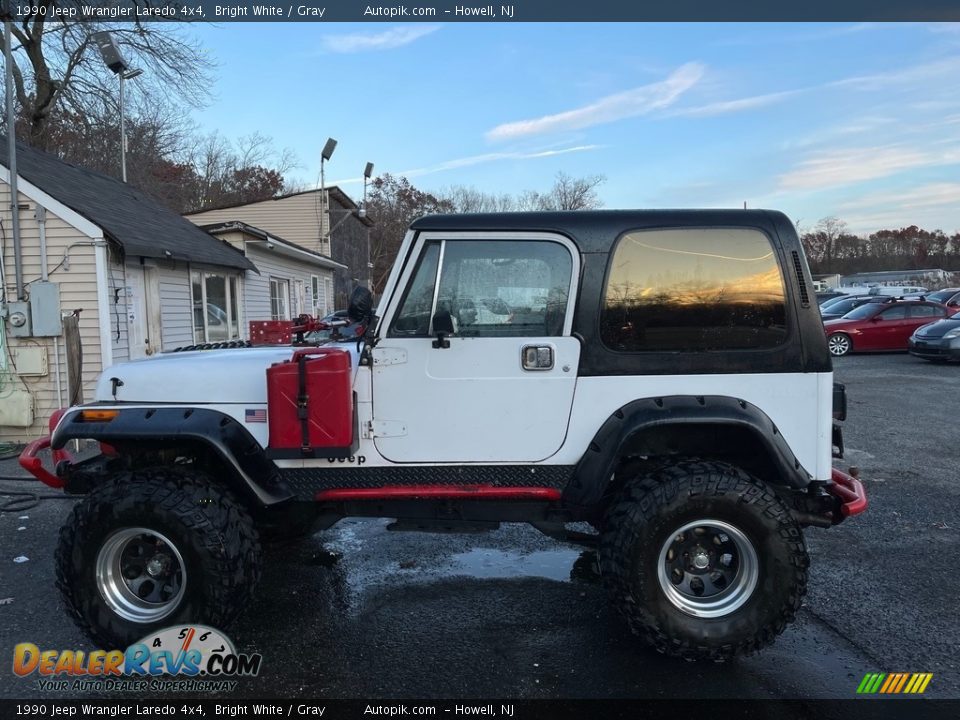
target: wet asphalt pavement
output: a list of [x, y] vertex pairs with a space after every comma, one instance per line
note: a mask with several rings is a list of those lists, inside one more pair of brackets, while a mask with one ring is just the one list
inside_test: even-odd
[[[842, 357], [835, 366], [837, 380], [847, 383], [850, 419], [844, 425], [849, 464], [859, 465], [872, 504], [867, 513], [830, 530], [806, 530], [811, 559], [809, 594], [796, 622], [764, 653], [721, 666], [668, 660], [640, 646], [608, 608], [591, 552], [557, 543], [524, 526], [512, 525], [478, 536], [387, 532], [385, 520], [348, 520], [301, 543], [270, 549], [256, 601], [228, 633], [240, 650], [264, 655], [260, 676], [240, 681], [233, 697], [400, 698], [851, 698], [865, 672], [933, 672], [926, 697], [960, 699], [960, 630], [954, 618], [960, 606], [955, 554], [960, 542], [960, 438], [956, 435], [960, 366], [935, 366], [903, 354]], [[29, 641], [50, 649], [92, 649], [63, 613], [53, 583], [52, 555], [57, 531], [72, 503], [47, 499], [31, 510], [0, 513], [0, 668], [9, 668], [15, 643]], [[0, 698], [42, 697], [34, 680], [20, 679], [6, 669], [0, 671]], [[0, 475], [16, 473], [15, 462], [0, 462]], [[24, 491], [24, 483], [0, 482], [1, 489]]]

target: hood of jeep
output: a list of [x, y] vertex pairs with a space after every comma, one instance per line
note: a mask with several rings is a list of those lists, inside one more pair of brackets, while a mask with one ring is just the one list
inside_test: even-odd
[[[272, 365], [291, 358], [295, 348], [284, 346], [165, 353], [149, 358], [114, 365], [103, 372], [97, 386], [95, 400], [102, 402], [133, 402], [175, 404], [192, 404], [266, 403], [266, 369]], [[118, 379], [115, 398], [113, 377]]]

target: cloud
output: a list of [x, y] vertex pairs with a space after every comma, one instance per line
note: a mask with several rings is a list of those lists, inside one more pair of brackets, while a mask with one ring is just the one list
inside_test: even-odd
[[600, 145], [583, 145], [557, 149], [551, 149], [528, 152], [507, 152], [489, 153], [450, 160], [428, 167], [409, 169], [398, 174], [409, 178], [421, 176], [434, 173], [492, 162], [506, 160], [523, 160], [544, 158], [573, 153], [590, 151], [604, 147]]
[[908, 210], [896, 208], [856, 215], [850, 215], [844, 214], [843, 219], [852, 233], [866, 235], [884, 228], [898, 228], [916, 225], [930, 229], [939, 228], [949, 233], [960, 228], [960, 222], [956, 216], [952, 217], [942, 208], [923, 208]]
[[321, 38], [321, 44], [324, 50], [333, 53], [351, 53], [392, 49], [409, 44], [440, 29], [440, 25], [412, 25], [392, 29], [380, 32], [364, 32], [340, 35], [326, 35]]
[[[833, 88], [851, 88], [865, 90], [879, 90], [896, 84], [913, 84], [943, 76], [953, 77], [960, 72], [960, 57], [950, 57], [934, 62], [922, 64], [883, 73], [850, 77], [828, 82], [821, 85], [782, 91], [733, 100], [717, 102], [697, 107], [678, 109], [665, 114], [669, 116], [706, 117], [749, 110], [774, 104], [791, 97], [819, 90]], [[870, 23], [847, 27], [845, 32], [858, 32], [871, 26]], [[955, 107], [955, 103], [950, 103], [949, 107]]]
[[494, 142], [550, 133], [582, 129], [627, 118], [639, 116], [668, 107], [681, 95], [699, 82], [705, 71], [704, 66], [698, 63], [687, 63], [670, 74], [665, 80], [607, 96], [585, 106], [555, 114], [498, 125], [486, 133], [486, 138]]
[[842, 210], [852, 209], [879, 208], [889, 211], [899, 208], [907, 210], [932, 207], [960, 205], [960, 183], [950, 182], [930, 183], [906, 191], [874, 193], [844, 203], [839, 206]]
[[934, 23], [927, 26], [928, 30], [933, 33], [946, 34], [960, 34], [960, 24], [954, 22], [949, 23]]
[[933, 151], [899, 146], [881, 146], [849, 149], [828, 150], [816, 153], [803, 161], [792, 171], [780, 176], [779, 187], [785, 190], [813, 190], [865, 181], [893, 175], [904, 170], [927, 166], [946, 165], [960, 163], [960, 149], [950, 148]]
[[701, 106], [681, 109], [669, 112], [666, 116], [706, 117], [749, 110], [774, 104], [790, 97], [806, 92], [806, 89], [796, 89], [766, 94], [733, 100], [716, 102]]
[[[808, 43], [812, 41], [848, 36], [884, 27], [884, 23], [861, 22], [853, 24], [828, 26], [811, 31], [792, 33], [754, 33], [739, 37], [729, 37], [712, 43], [719, 47], [731, 46], [780, 45], [787, 43]], [[898, 27], [906, 23], [897, 23]]]
[[933, 62], [916, 65], [901, 69], [883, 73], [851, 77], [827, 83], [824, 87], [850, 87], [863, 90], [879, 90], [894, 85], [914, 85], [921, 82], [945, 78], [953, 82], [960, 70], [960, 56], [951, 56]]
[[[442, 162], [431, 166], [409, 169], [394, 174], [409, 178], [422, 176], [450, 170], [504, 160], [523, 160], [544, 158], [599, 149], [605, 146], [599, 145], [581, 145], [571, 147], [522, 152], [518, 151], [490, 153], [459, 158]], [[363, 181], [362, 177], [334, 180], [330, 184], [341, 185], [357, 184]]]

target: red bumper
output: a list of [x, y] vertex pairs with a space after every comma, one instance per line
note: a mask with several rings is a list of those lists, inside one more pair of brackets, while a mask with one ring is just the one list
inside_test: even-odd
[[868, 507], [868, 502], [864, 486], [857, 478], [838, 469], [834, 468], [832, 472], [832, 484], [827, 487], [828, 492], [840, 499], [841, 503], [840, 509], [843, 518], [863, 513]]
[[[19, 464], [26, 470], [39, 480], [49, 486], [61, 490], [65, 485], [65, 481], [61, 478], [43, 468], [42, 460], [38, 455], [41, 451], [50, 447], [50, 437], [44, 437], [30, 442], [19, 456]], [[53, 451], [55, 462], [61, 460], [70, 458], [64, 457], [65, 451]]]

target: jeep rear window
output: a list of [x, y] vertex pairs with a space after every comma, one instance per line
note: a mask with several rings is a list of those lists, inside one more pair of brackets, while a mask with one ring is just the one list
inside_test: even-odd
[[608, 268], [600, 330], [602, 342], [611, 349], [624, 352], [734, 350], [768, 348], [782, 344], [786, 338], [785, 284], [771, 242], [763, 232], [745, 228], [693, 228], [637, 231], [623, 235], [615, 247]]

